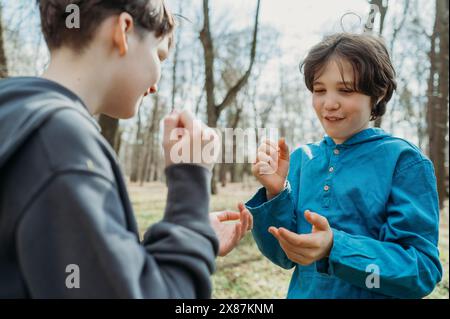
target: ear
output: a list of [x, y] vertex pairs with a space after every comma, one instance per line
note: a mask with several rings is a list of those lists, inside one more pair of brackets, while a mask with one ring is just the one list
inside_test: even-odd
[[128, 13], [124, 12], [120, 14], [115, 23], [114, 29], [113, 40], [114, 46], [118, 48], [120, 56], [124, 56], [128, 51], [128, 44], [127, 35], [133, 31], [134, 26], [133, 17]]

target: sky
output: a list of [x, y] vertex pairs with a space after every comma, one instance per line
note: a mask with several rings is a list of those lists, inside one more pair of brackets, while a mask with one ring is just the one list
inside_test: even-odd
[[[269, 25], [277, 29], [281, 34], [280, 44], [283, 51], [283, 59], [288, 60], [297, 59], [316, 43], [319, 42], [324, 32], [338, 32], [342, 31], [340, 24], [341, 17], [349, 12], [353, 12], [361, 16], [364, 21], [369, 14], [370, 6], [366, 0], [347, 0], [343, 1], [329, 0], [261, 0], [260, 19], [261, 24]], [[210, 0], [210, 10], [214, 18], [222, 16], [226, 12], [231, 13], [233, 26], [237, 29], [253, 26], [254, 20], [254, 14], [256, 7], [257, 0]], [[345, 29], [350, 29], [356, 25], [362, 30], [358, 16], [347, 14], [343, 21]], [[167, 0], [169, 6], [176, 12], [178, 0]], [[200, 7], [202, 4], [202, 0], [190, 0], [193, 6]]]

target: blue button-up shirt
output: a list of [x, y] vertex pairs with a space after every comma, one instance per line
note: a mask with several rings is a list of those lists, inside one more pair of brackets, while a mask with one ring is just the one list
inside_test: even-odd
[[[441, 279], [442, 273], [438, 250], [439, 210], [435, 176], [432, 163], [417, 147], [402, 139], [393, 137], [382, 130], [370, 128], [360, 132], [338, 146], [328, 135], [319, 143], [304, 145], [291, 154], [287, 187], [277, 196], [268, 202], [265, 189], [261, 188], [246, 205], [254, 216], [253, 236], [261, 252], [274, 263], [286, 269], [295, 268], [288, 291], [287, 298], [420, 298], [429, 294]], [[328, 257], [307, 266], [302, 266], [289, 260], [276, 239], [267, 231], [270, 226], [283, 227], [299, 234], [311, 233], [311, 226], [304, 218], [304, 210], [311, 210], [327, 218], [333, 232], [333, 246]]]

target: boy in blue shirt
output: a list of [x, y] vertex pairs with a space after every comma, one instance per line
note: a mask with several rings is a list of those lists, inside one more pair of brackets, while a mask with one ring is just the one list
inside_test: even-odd
[[384, 44], [381, 40], [369, 35], [337, 34], [326, 38], [311, 50], [303, 64], [305, 82], [312, 95], [313, 107], [327, 135], [321, 142], [305, 145], [290, 154], [283, 138], [277, 144], [267, 140], [259, 147], [257, 161], [253, 168], [253, 173], [263, 186], [246, 205], [254, 216], [253, 235], [258, 246], [264, 255], [277, 265], [287, 269], [294, 267], [287, 298], [420, 298], [429, 294], [442, 277], [442, 268], [439, 260], [438, 241], [439, 211], [435, 177], [432, 163], [419, 149], [407, 141], [392, 136], [377, 128], [369, 128], [369, 123], [385, 113], [387, 104], [396, 88], [395, 72]]

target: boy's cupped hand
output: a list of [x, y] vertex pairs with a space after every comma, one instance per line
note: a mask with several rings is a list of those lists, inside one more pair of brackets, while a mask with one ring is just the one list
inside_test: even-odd
[[238, 206], [239, 212], [228, 211], [216, 212], [210, 214], [210, 222], [219, 240], [219, 256], [224, 256], [231, 252], [236, 247], [239, 242], [246, 234], [249, 231], [253, 228], [253, 218], [250, 212], [245, 207], [243, 203], [239, 203]]
[[252, 173], [257, 179], [266, 189], [266, 195], [269, 200], [278, 195], [284, 188], [289, 169], [289, 149], [283, 137], [276, 143], [266, 139], [258, 148], [256, 163], [252, 166]]
[[313, 226], [311, 234], [298, 234], [283, 228], [270, 227], [269, 231], [278, 241], [281, 247], [289, 259], [294, 262], [304, 266], [309, 265], [316, 261], [329, 256], [331, 250], [333, 245], [333, 233], [328, 221], [325, 217], [308, 210], [305, 213], [305, 219]]

